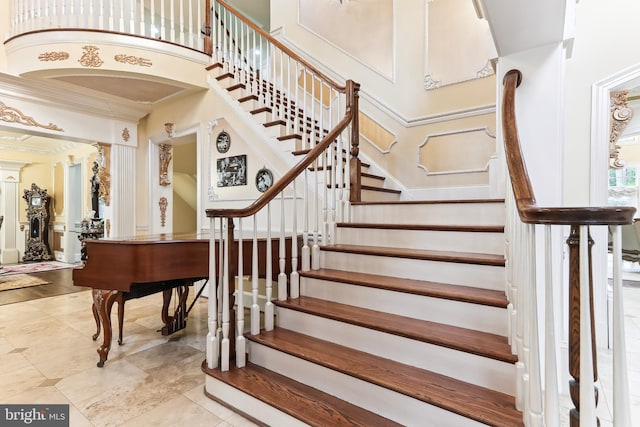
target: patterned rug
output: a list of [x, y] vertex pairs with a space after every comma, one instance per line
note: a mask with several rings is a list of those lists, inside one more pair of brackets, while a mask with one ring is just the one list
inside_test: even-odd
[[0, 269], [0, 277], [2, 277], [14, 274], [24, 274], [40, 272], [75, 267], [80, 265], [78, 264], [71, 264], [55, 261], [47, 261], [45, 262], [21, 263], [22, 264], [3, 265]]
[[25, 274], [14, 274], [7, 276], [0, 276], [0, 291], [10, 290], [41, 285], [47, 284], [51, 283], [36, 277]]

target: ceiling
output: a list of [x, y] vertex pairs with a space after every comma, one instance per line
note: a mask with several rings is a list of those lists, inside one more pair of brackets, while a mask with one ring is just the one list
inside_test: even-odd
[[74, 148], [81, 144], [75, 142], [38, 136], [0, 130], [0, 152], [5, 151], [14, 151], [34, 154], [45, 155], [55, 153], [60, 153]]

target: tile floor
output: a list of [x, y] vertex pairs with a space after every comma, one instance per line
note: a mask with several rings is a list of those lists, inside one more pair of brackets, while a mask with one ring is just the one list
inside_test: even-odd
[[166, 338], [156, 332], [162, 325], [160, 318], [161, 295], [157, 294], [126, 302], [124, 344], [120, 346], [114, 341], [104, 368], [96, 368], [98, 344], [90, 338], [96, 328], [90, 308], [91, 298], [90, 290], [0, 306], [0, 401], [4, 404], [70, 404], [70, 427], [97, 426], [195, 426], [244, 427], [256, 425], [241, 416], [204, 396], [204, 375], [200, 368], [204, 355], [204, 342], [207, 331], [207, 299], [200, 299], [195, 305], [189, 317], [187, 328]]

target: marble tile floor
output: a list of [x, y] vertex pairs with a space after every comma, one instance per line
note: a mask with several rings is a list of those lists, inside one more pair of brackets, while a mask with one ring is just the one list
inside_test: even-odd
[[96, 367], [98, 357], [96, 350], [102, 337], [95, 341], [90, 338], [96, 329], [91, 310], [91, 295], [89, 290], [0, 306], [0, 402], [4, 404], [70, 404], [70, 427], [97, 426], [190, 426], [247, 427], [256, 425], [204, 395], [204, 375], [200, 368], [204, 355], [204, 342], [207, 330], [207, 299], [201, 298], [196, 303], [189, 317], [187, 328], [165, 338], [157, 331], [163, 325], [160, 319], [161, 293], [138, 299], [127, 301], [125, 310], [124, 345], [119, 347], [115, 338], [108, 359], [103, 368]]

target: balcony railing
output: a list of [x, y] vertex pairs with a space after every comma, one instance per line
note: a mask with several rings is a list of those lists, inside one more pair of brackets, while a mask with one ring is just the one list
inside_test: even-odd
[[71, 29], [104, 31], [138, 36], [165, 41], [209, 53], [207, 48], [210, 44], [208, 38], [210, 0], [174, 0], [170, 1], [158, 0], [12, 0], [10, 5], [11, 27], [7, 39], [27, 33], [57, 29]]

